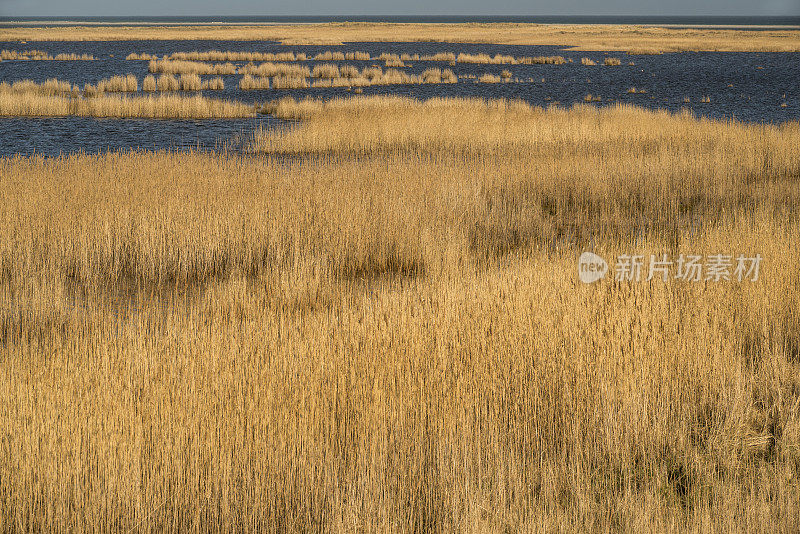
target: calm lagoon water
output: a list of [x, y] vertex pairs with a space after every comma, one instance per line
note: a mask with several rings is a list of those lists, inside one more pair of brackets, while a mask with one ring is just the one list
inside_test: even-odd
[[[442, 62], [413, 62], [404, 70], [414, 74], [431, 67], [451, 68], [459, 76], [476, 76], [510, 70], [519, 82], [494, 84], [475, 83], [474, 79], [462, 79], [456, 84], [366, 87], [363, 94], [395, 94], [421, 98], [452, 96], [520, 99], [540, 106], [581, 104], [588, 93], [603, 99], [591, 105], [607, 105], [618, 102], [630, 103], [649, 108], [676, 111], [687, 109], [700, 116], [763, 123], [775, 123], [800, 120], [800, 53], [675, 53], [647, 56], [631, 56], [618, 52], [587, 52], [566, 50], [560, 47], [443, 43], [352, 43], [341, 46], [285, 46], [275, 42], [187, 41], [118, 41], [110, 42], [0, 42], [0, 49], [38, 49], [51, 53], [93, 54], [98, 61], [0, 61], [0, 81], [62, 79], [81, 85], [119, 74], [135, 74], [140, 82], [148, 72], [147, 62], [124, 60], [132, 52], [162, 55], [180, 51], [225, 50], [270, 52], [293, 51], [313, 55], [322, 51], [364, 51], [376, 56], [383, 52], [430, 54], [438, 52], [501, 54], [519, 56], [560, 55], [574, 61], [564, 65], [478, 65], [457, 63], [454, 67]], [[270, 118], [227, 120], [188, 120], [99, 119], [70, 117], [66, 118], [0, 118], [0, 156], [37, 153], [47, 155], [84, 151], [89, 153], [130, 148], [170, 149], [194, 146], [209, 149], [234, 145], [260, 125], [268, 128], [283, 122]], [[348, 94], [344, 88], [328, 89], [241, 91], [238, 86], [239, 75], [224, 76], [226, 90], [207, 92], [207, 96], [259, 103], [284, 96], [329, 98]], [[623, 65], [610, 67], [600, 65], [606, 56], [618, 57]], [[584, 66], [579, 62], [583, 56], [596, 60], [598, 66]], [[347, 62], [361, 67], [379, 62]], [[646, 93], [627, 93], [632, 86]], [[710, 103], [701, 103], [702, 97], [710, 97]]]

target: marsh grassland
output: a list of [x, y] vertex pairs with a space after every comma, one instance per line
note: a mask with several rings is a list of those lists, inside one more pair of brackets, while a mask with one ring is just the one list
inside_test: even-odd
[[800, 31], [793, 28], [770, 29], [741, 27], [734, 29], [652, 27], [639, 25], [492, 23], [389, 23], [338, 22], [313, 24], [255, 24], [251, 25], [201, 24], [194, 25], [144, 24], [134, 26], [116, 25], [45, 25], [38, 27], [16, 27], [0, 24], [5, 40], [44, 41], [188, 40], [239, 41], [275, 40], [287, 45], [310, 44], [338, 45], [355, 42], [425, 42], [493, 43], [515, 45], [560, 45], [579, 50], [616, 50], [639, 54], [687, 51], [731, 51], [800, 52]]
[[[246, 154], [140, 152], [0, 159], [0, 529], [27, 531], [171, 531], [512, 532], [543, 531], [796, 532], [800, 527], [800, 186], [800, 127], [716, 122], [622, 106], [544, 110], [508, 101], [368, 97], [321, 102], [285, 100], [269, 105], [270, 112], [299, 122], [255, 135]], [[577, 257], [590, 246], [600, 255], [761, 253], [764, 265], [757, 282], [578, 282]]]

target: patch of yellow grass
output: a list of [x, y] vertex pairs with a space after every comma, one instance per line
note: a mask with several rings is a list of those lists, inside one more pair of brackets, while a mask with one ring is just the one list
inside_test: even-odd
[[[0, 515], [6, 524], [28, 530], [189, 530], [498, 532], [575, 531], [671, 532], [795, 531], [800, 513], [800, 285], [798, 232], [800, 125], [765, 126], [713, 121], [626, 106], [542, 110], [519, 102], [449, 99], [359, 98], [279, 102], [272, 110], [281, 117], [302, 119], [289, 129], [259, 133], [251, 155], [150, 152], [0, 159], [0, 426], [6, 430], [0, 463]], [[577, 282], [577, 255], [590, 248], [609, 260], [620, 254], [762, 254], [763, 268], [758, 282]]]
[[604, 57], [603, 65], [608, 66], [617, 66], [621, 65], [621, 61], [617, 58], [610, 57], [606, 57], [605, 59]]
[[163, 60], [152, 60], [149, 64], [149, 72], [154, 73], [181, 74], [187, 74], [206, 75], [210, 74], [219, 75], [228, 75], [237, 73], [237, 68], [233, 63], [215, 64], [195, 61], [173, 60], [161, 59]]
[[345, 60], [346, 56], [343, 52], [335, 51], [324, 51], [326, 52], [319, 53], [314, 56], [314, 61], [341, 61]]
[[303, 77], [286, 75], [278, 75], [272, 78], [272, 87], [275, 89], [293, 89], [308, 88], [310, 85], [307, 78]]
[[0, 92], [7, 93], [16, 93], [20, 94], [29, 93], [33, 93], [43, 95], [64, 95], [77, 96], [81, 93], [79, 87], [68, 82], [52, 78], [40, 84], [38, 84], [28, 79], [16, 81], [10, 84], [7, 82], [0, 82]]
[[270, 89], [270, 82], [268, 77], [260, 77], [256, 78], [246, 73], [241, 79], [239, 85], [240, 89], [245, 90], [255, 90]]
[[300, 77], [306, 78], [311, 76], [311, 71], [307, 66], [282, 63], [266, 62], [258, 65], [252, 64], [247, 64], [239, 69], [239, 74], [248, 74], [252, 76], [267, 77], [277, 76]]
[[174, 52], [168, 56], [168, 60], [193, 61], [223, 61], [227, 62], [236, 61], [304, 61], [308, 58], [305, 53], [286, 52], [270, 53], [239, 51], [226, 51], [213, 50], [209, 51]]
[[86, 60], [92, 60], [96, 59], [91, 54], [60, 53], [54, 56], [39, 50], [16, 51], [4, 49], [0, 51], [0, 61], [5, 60], [48, 60], [63, 61]]
[[131, 74], [123, 76], [112, 76], [111, 78], [101, 80], [94, 86], [87, 84], [84, 90], [86, 94], [91, 95], [108, 92], [138, 92], [138, 81], [135, 75]]
[[181, 74], [179, 81], [180, 90], [185, 91], [197, 91], [201, 90], [203, 85], [200, 77], [196, 74]]
[[487, 54], [472, 54], [460, 53], [455, 60], [460, 63], [487, 64], [514, 64], [518, 61], [513, 56], [497, 54], [494, 57]]
[[[33, 92], [21, 93], [6, 90], [0, 86], [0, 116], [82, 116], [127, 118], [131, 117], [152, 118], [228, 118], [247, 117], [255, 115], [253, 107], [237, 102], [209, 99], [201, 96], [189, 97], [169, 95], [128, 97], [100, 93], [96, 96], [82, 97], [49, 96]], [[160, 78], [158, 89], [162, 91], [161, 84]]]
[[201, 87], [205, 90], [220, 90], [218, 91], [224, 90], [225, 85], [224, 84], [224, 80], [220, 77], [215, 77], [208, 80], [203, 81], [203, 86]]
[[597, 65], [595, 61], [587, 57], [582, 57], [581, 60], [581, 64], [587, 66], [592, 66]]
[[158, 91], [176, 91], [180, 89], [180, 83], [178, 78], [171, 74], [165, 74], [159, 76], [157, 80], [156, 85]]
[[500, 76], [488, 73], [486, 73], [478, 77], [477, 81], [480, 83], [499, 83], [505, 80]]
[[311, 71], [311, 77], [318, 78], [335, 78], [340, 77], [340, 72], [338, 67], [334, 64], [326, 63], [315, 65]]
[[132, 53], [126, 56], [126, 60], [132, 60], [151, 61], [159, 59], [157, 55], [153, 55], [146, 53]]
[[143, 80], [142, 89], [145, 92], [154, 92], [158, 90], [158, 85], [155, 77], [151, 75], [147, 75]]
[[678, 28], [626, 25], [591, 25], [503, 23], [460, 24], [327, 23], [323, 24], [205, 25], [65, 25], [41, 27], [3, 27], [3, 36], [7, 40], [48, 41], [71, 40], [253, 40], [276, 40], [288, 44], [337, 44], [356, 42], [444, 42], [489, 43], [516, 45], [552, 45], [587, 51], [606, 50], [630, 51], [634, 53], [652, 53], [690, 51], [725, 51], [800, 52], [800, 31], [795, 29], [703, 28]]

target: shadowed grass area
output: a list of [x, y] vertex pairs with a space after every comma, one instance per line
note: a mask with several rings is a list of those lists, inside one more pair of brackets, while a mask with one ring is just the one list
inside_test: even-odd
[[[87, 530], [328, 532], [795, 531], [800, 527], [800, 237], [800, 125], [762, 126], [704, 120], [627, 106], [541, 109], [510, 100], [370, 98], [274, 102], [268, 110], [297, 124], [254, 136], [251, 155], [144, 152], [0, 159], [0, 407], [3, 453], [0, 457], [0, 519], [20, 530], [68, 530], [79, 523]], [[609, 261], [621, 254], [761, 254], [764, 263], [758, 281], [688, 282], [674, 279], [582, 285], [577, 278], [577, 256], [589, 248]]]

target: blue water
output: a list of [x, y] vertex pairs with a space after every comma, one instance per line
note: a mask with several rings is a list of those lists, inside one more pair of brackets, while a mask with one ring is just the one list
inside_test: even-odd
[[[39, 83], [53, 77], [83, 86], [117, 74], [135, 74], [140, 82], [148, 74], [146, 61], [128, 61], [124, 59], [131, 52], [162, 55], [179, 51], [226, 50], [272, 52], [296, 51], [312, 55], [322, 51], [365, 51], [376, 57], [380, 52], [431, 54], [438, 52], [503, 54], [517, 56], [560, 55], [574, 61], [565, 65], [478, 65], [458, 63], [454, 67], [442, 62], [412, 62], [405, 70], [414, 74], [431, 67], [450, 68], [460, 76], [498, 74], [507, 68], [520, 83], [485, 84], [462, 78], [457, 84], [379, 86], [363, 88], [364, 94], [394, 94], [422, 98], [449, 96], [520, 99], [541, 106], [582, 104], [587, 93], [601, 98], [600, 106], [623, 102], [650, 108], [677, 111], [687, 109], [700, 116], [760, 123], [777, 123], [800, 120], [800, 53], [676, 53], [648, 56], [631, 56], [618, 52], [577, 52], [551, 46], [517, 46], [482, 44], [432, 43], [352, 43], [341, 46], [289, 46], [263, 41], [116, 41], [112, 42], [0, 42], [0, 49], [41, 49], [53, 55], [63, 52], [94, 55], [98, 61], [0, 61], [0, 81], [31, 79]], [[56, 119], [0, 118], [0, 156], [21, 153], [97, 152], [112, 149], [140, 148], [220, 147], [231, 139], [246, 137], [258, 124], [269, 127], [281, 122], [269, 119], [171, 121], [95, 119], [70, 117]], [[240, 75], [223, 76], [226, 90], [206, 92], [206, 96], [259, 103], [286, 96], [328, 98], [349, 95], [345, 88], [326, 89], [241, 91], [238, 86]], [[619, 57], [621, 66], [608, 67], [600, 65], [606, 56]], [[591, 67], [580, 64], [581, 57], [589, 57], [599, 64]], [[380, 62], [334, 62], [340, 64], [352, 63], [360, 68]], [[628, 94], [630, 88], [644, 89], [646, 93]], [[701, 103], [702, 96], [711, 98], [711, 103]]]

